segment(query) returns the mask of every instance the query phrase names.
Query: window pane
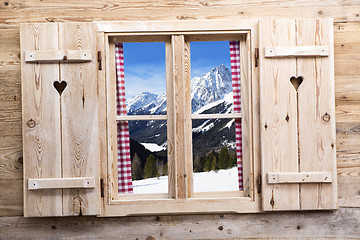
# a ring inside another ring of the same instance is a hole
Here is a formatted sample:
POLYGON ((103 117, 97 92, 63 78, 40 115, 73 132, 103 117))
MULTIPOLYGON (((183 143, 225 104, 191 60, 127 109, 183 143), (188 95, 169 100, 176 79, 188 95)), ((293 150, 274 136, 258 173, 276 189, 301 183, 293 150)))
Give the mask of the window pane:
POLYGON ((159 120, 155 121, 129 121, 130 145, 131 166, 131 170, 133 193, 168 193, 167 161, 167 131, 166 120, 159 120))
POLYGON ((165 56, 165 43, 153 42, 141 42, 139 43, 123 43, 124 51, 124 64, 125 86, 126 105, 129 115, 161 115, 166 114, 166 79, 165 56))
POLYGON ((194 192, 229 191, 239 191, 239 184, 237 160, 236 150, 235 127, 235 119, 207 119, 205 120, 192 120, 193 142, 193 148, 194 186, 194 192))
POLYGON ((229 41, 217 41, 215 42, 190 42, 191 56, 191 80, 192 114, 199 114, 231 113, 233 112, 233 106, 232 81, 230 59, 229 41))

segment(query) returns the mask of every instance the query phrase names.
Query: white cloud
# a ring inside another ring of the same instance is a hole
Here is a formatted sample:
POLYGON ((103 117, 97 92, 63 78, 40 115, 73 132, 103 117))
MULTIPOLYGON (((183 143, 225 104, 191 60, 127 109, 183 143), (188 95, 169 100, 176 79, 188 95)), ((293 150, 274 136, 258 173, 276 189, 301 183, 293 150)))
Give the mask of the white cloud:
POLYGON ((125 89, 127 97, 133 96, 143 91, 147 91, 152 93, 159 94, 166 92, 166 81, 165 66, 161 66, 161 64, 156 65, 144 64, 141 65, 134 65, 127 68, 125 65, 125 89))

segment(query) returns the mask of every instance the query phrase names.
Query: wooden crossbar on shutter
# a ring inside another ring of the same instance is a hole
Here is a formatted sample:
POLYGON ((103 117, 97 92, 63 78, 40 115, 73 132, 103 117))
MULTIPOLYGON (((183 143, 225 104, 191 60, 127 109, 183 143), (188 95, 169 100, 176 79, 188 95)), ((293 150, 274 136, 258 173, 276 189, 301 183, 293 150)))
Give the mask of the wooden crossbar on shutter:
POLYGON ((260 119, 262 174, 262 203, 264 211, 288 210, 333 209, 337 208, 336 156, 335 141, 336 134, 335 129, 334 71, 333 28, 333 21, 329 19, 301 19, 299 20, 260 20, 259 25, 260 79, 260 119))
POLYGON ((22 88, 23 108, 23 143, 24 165, 24 215, 29 217, 42 216, 98 215, 100 210, 99 169, 99 154, 98 101, 97 62, 95 58, 97 44, 95 28, 92 23, 47 23, 45 24, 21 24, 22 88), (34 53, 33 57, 41 56, 41 61, 26 61, 26 54, 34 53), (67 57, 59 58, 61 54, 69 54, 69 60, 67 63, 67 57), (81 57, 75 57, 79 53, 87 56, 81 57), (41 188, 35 185, 41 183, 41 188), (34 185, 29 187, 28 183, 34 185))

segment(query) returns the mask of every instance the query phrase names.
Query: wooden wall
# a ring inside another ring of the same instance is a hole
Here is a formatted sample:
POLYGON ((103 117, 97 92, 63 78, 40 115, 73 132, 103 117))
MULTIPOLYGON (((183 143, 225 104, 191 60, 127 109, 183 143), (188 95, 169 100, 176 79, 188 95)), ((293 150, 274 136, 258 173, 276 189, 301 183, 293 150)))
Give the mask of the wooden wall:
POLYGON ((343 0, 322 1, 304 0, 287 1, 283 0, 208 0, 136 0, 132 1, 116 0, 91 1, 41 0, 2 0, 0 4, 0 217, 0 238, 50 238, 101 238, 106 236, 125 239, 134 238, 144 239, 149 234, 160 238, 224 238, 247 237, 339 237, 360 237, 359 227, 360 209, 360 2, 343 0), (245 17, 333 17, 335 22, 335 63, 338 179, 339 189, 339 203, 342 208, 335 213, 327 212, 316 213, 312 212, 247 215, 211 215, 125 218, 99 219, 95 218, 35 219, 23 219, 22 214, 22 152, 21 119, 21 97, 19 33, 19 22, 47 22, 113 20, 173 20, 245 18, 245 17))

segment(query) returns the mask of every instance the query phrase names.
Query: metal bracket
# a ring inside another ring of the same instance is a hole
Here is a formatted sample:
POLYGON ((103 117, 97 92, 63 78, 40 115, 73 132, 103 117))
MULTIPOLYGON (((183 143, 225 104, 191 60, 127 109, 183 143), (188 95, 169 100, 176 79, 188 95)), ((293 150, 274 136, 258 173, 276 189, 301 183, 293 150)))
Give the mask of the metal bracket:
POLYGON ((255 61, 255 67, 258 67, 259 57, 259 48, 255 48, 255 55, 254 53, 255 61))
POLYGON ((101 72, 102 68, 102 55, 101 51, 98 51, 98 70, 100 70, 101 72))

